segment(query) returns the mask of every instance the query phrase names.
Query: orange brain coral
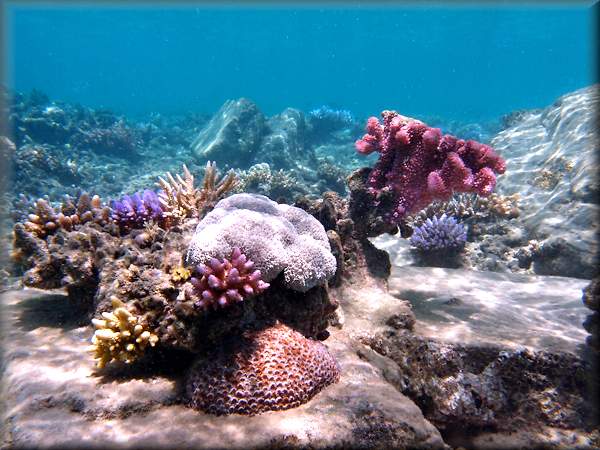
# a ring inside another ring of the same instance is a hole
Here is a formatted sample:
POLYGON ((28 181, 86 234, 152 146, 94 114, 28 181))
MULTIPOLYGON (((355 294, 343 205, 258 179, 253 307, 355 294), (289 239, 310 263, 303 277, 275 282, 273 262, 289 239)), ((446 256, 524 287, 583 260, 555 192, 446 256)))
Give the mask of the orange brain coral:
POLYGON ((217 355, 212 355, 199 361, 192 369, 187 385, 187 391, 191 407, 213 414, 219 415, 236 413, 251 415, 272 410, 282 410, 296 407, 307 402, 324 387, 339 380, 340 368, 335 360, 322 343, 306 338, 301 334, 282 324, 278 324, 272 327, 258 331, 245 333, 243 337, 221 349, 217 355))

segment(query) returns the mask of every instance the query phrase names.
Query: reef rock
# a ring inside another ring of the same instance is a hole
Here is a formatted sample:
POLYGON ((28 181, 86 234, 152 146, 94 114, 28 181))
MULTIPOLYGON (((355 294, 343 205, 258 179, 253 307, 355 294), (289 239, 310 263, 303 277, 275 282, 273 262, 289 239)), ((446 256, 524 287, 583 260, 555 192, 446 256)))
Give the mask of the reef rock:
POLYGON ((583 324, 584 328, 590 333, 586 341, 589 346, 597 352, 600 351, 600 277, 596 277, 590 284, 583 289, 583 302, 585 306, 591 310, 591 314, 587 316, 583 324))
MULTIPOLYGON (((85 351, 93 330, 73 317, 67 297, 30 290, 3 294, 2 302, 4 369, 1 397, 5 413, 2 445, 19 448, 43 447, 66 448, 98 447, 143 448, 229 448, 240 449, 263 448, 401 448, 448 449, 435 427, 425 419, 417 406, 385 379, 390 363, 342 330, 333 330, 326 344, 330 353, 341 366, 340 381, 325 388, 309 402, 293 409, 267 412, 251 417, 235 414, 220 417, 193 410, 183 405, 179 391, 181 367, 192 362, 179 359, 162 365, 139 366, 128 372, 111 368, 101 374, 95 371, 93 359, 85 351), (367 362, 367 355, 376 362, 367 362)), ((392 299, 398 308, 406 308, 406 303, 392 299)))
POLYGON ((291 167, 304 171, 308 170, 307 165, 316 166, 316 160, 314 152, 308 146, 306 139, 306 122, 303 113, 297 109, 287 108, 281 113, 269 118, 268 125, 270 133, 264 137, 261 148, 260 157, 261 161, 267 163, 274 169, 288 169, 291 167))
POLYGON ((581 325, 588 313, 581 300, 581 291, 588 283, 584 280, 572 278, 478 271, 428 267, 405 267, 393 267, 389 282, 390 293, 396 297, 409 300, 417 319, 419 333, 427 337, 453 344, 480 345, 501 345, 507 349, 515 349, 525 346, 536 351, 558 351, 576 354, 581 350, 587 335, 581 325))
POLYGON ((192 144, 193 155, 200 160, 214 160, 220 165, 230 164, 235 167, 245 167, 253 160, 254 154, 258 151, 262 137, 265 132, 265 117, 254 103, 247 99, 243 98, 236 100, 228 100, 211 119, 194 140, 192 144))
POLYGON ((598 273, 598 253, 597 232, 599 224, 599 187, 597 175, 600 168, 598 163, 597 112, 599 105, 599 84, 560 97, 555 103, 545 109, 521 113, 511 126, 493 137, 491 145, 507 159, 507 172, 498 179, 498 192, 506 194, 519 193, 521 214, 518 220, 527 231, 529 238, 541 241, 540 252, 533 257, 533 270, 539 274, 591 278, 598 273))
MULTIPOLYGON (((203 128, 192 143, 192 153, 198 161, 215 160, 221 165, 227 165, 246 171, 257 165, 265 166, 269 172, 273 171, 275 180, 263 179, 260 184, 274 184, 269 193, 274 199, 278 195, 287 195, 299 190, 306 191, 319 184, 321 176, 317 173, 320 167, 313 146, 308 140, 308 128, 304 114, 297 109, 289 108, 267 119, 260 111, 257 106, 249 100, 243 98, 236 100, 228 100, 203 128)), ((338 180, 325 180, 333 187, 338 180)), ((271 178, 265 172, 261 178, 271 178)), ((249 174, 252 178, 256 178, 257 173, 249 174)))
POLYGON ((204 264, 211 258, 221 259, 229 256, 236 246, 252 260, 266 282, 273 280, 279 273, 283 272, 286 287, 303 292, 324 283, 333 276, 336 270, 336 261, 332 254, 326 232, 321 224, 313 217, 301 209, 283 204, 278 204, 261 195, 249 194, 237 194, 220 201, 210 213, 199 223, 191 242, 187 257, 188 262, 192 264, 204 264))

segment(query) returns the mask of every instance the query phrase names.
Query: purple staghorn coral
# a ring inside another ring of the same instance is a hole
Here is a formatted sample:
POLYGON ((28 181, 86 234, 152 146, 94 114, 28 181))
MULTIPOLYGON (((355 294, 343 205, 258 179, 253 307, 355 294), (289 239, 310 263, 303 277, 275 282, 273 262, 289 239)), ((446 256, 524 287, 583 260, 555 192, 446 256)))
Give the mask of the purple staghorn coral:
POLYGON ((214 257, 206 264, 200 264, 195 267, 190 280, 192 287, 185 292, 187 299, 197 299, 194 304, 195 309, 206 310, 210 308, 216 309, 236 302, 240 302, 247 298, 255 296, 268 288, 269 284, 263 281, 259 270, 253 270, 254 264, 237 247, 233 249, 230 260, 224 259, 220 261, 214 257))
POLYGON ((148 222, 152 221, 160 223, 164 216, 157 193, 151 190, 144 190, 142 193, 138 192, 132 195, 124 195, 121 200, 113 200, 111 204, 112 210, 111 218, 117 223, 122 231, 138 228, 143 228, 148 222))
POLYGON ((483 196, 491 194, 495 186, 497 175, 505 172, 505 162, 491 147, 472 140, 465 141, 450 135, 442 135, 440 129, 430 127, 420 121, 403 116, 394 111, 382 111, 383 124, 375 117, 368 118, 367 133, 355 143, 357 151, 362 154, 369 154, 375 151, 380 152, 380 158, 368 177, 368 187, 377 205, 380 194, 389 193, 393 196, 393 209, 388 212, 386 220, 391 223, 399 223, 405 216, 420 210, 435 200, 448 200, 453 192, 474 192, 483 196))
POLYGON ((467 238, 467 229, 453 217, 446 216, 446 213, 439 216, 434 216, 433 219, 428 218, 421 226, 416 227, 410 239, 410 243, 417 251, 426 252, 459 252, 464 248, 467 238))

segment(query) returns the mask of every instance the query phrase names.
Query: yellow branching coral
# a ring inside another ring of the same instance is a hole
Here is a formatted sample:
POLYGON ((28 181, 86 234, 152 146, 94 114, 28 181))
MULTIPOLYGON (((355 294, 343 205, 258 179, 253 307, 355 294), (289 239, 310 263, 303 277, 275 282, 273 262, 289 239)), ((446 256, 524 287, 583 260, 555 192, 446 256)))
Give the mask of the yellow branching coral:
POLYGON ((146 326, 140 318, 129 311, 124 303, 114 296, 112 301, 113 312, 102 312, 102 319, 92 319, 92 323, 97 328, 92 339, 92 345, 89 350, 94 353, 94 357, 97 361, 97 367, 102 368, 111 361, 119 361, 130 363, 140 357, 148 346, 153 347, 158 341, 158 337, 146 329, 146 326))
POLYGON ((178 266, 180 267, 175 267, 171 272, 171 278, 173 282, 176 282, 185 281, 189 279, 191 275, 191 272, 186 268, 182 266, 178 266))
POLYGON ((174 222, 178 222, 187 217, 200 217, 237 184, 237 176, 231 171, 219 181, 216 163, 208 161, 206 166, 202 188, 198 189, 194 185, 194 177, 185 165, 183 165, 183 177, 177 174, 174 178, 169 172, 164 178, 160 177, 158 184, 163 190, 159 195, 159 199, 167 217, 171 218, 174 222))

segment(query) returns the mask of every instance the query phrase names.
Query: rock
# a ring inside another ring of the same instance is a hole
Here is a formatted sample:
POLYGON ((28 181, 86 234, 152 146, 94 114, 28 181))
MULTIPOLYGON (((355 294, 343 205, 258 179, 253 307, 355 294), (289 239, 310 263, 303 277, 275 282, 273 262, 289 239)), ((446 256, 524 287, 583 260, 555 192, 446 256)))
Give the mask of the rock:
POLYGON ((306 142, 306 123, 303 113, 297 109, 287 108, 283 112, 268 119, 267 123, 270 131, 263 139, 259 157, 260 161, 267 163, 274 169, 286 169, 293 168, 297 170, 304 171, 310 170, 309 167, 317 164, 314 151, 306 142))
POLYGON ((586 417, 580 413, 586 409, 586 374, 585 365, 577 356, 567 353, 533 352, 529 350, 506 351, 497 346, 465 345, 451 345, 428 340, 405 330, 398 332, 389 332, 365 341, 377 352, 392 359, 398 364, 398 373, 389 379, 400 391, 414 400, 421 408, 427 418, 443 431, 460 426, 464 429, 494 428, 503 431, 516 431, 521 428, 534 427, 542 425, 560 428, 583 429, 586 425, 586 417))
POLYGON ((539 251, 533 257, 533 268, 536 273, 542 275, 558 275, 568 277, 575 277, 588 279, 594 276, 598 270, 596 264, 597 254, 590 251, 589 242, 576 239, 572 239, 572 236, 563 237, 563 235, 549 237, 541 242, 539 251))
POLYGON ((255 154, 259 149, 262 138, 266 130, 265 125, 265 117, 254 103, 247 99, 243 98, 236 100, 228 100, 211 119, 194 140, 192 144, 193 156, 202 161, 208 160, 215 161, 221 166, 228 165, 232 167, 248 167, 253 159, 255 154))
POLYGON ((581 326, 587 312, 581 301, 581 289, 586 286, 587 281, 573 278, 554 277, 507 273, 479 272, 461 269, 394 267, 389 282, 391 295, 411 301, 417 320, 417 329, 424 336, 455 344, 484 345, 501 345, 506 348, 514 349, 524 346, 536 350, 578 353, 585 341, 585 333, 581 326), (446 302, 451 297, 460 299, 460 303, 446 302))
POLYGON ((583 290, 583 302, 585 306, 591 310, 591 314, 587 316, 583 324, 585 330, 591 334, 587 337, 586 342, 590 348, 597 352, 600 351, 600 282, 600 278, 596 277, 583 290))
POLYGON ((507 161, 507 171, 498 179, 498 193, 511 194, 517 192, 521 195, 519 205, 521 212, 517 222, 530 234, 526 239, 542 239, 558 237, 565 241, 561 251, 549 251, 534 264, 534 271, 541 274, 590 278, 598 272, 598 247, 596 231, 598 227, 600 189, 597 177, 600 168, 596 157, 598 149, 596 112, 599 106, 599 84, 562 96, 552 105, 544 109, 521 113, 510 121, 511 126, 494 137, 491 144, 507 161))

